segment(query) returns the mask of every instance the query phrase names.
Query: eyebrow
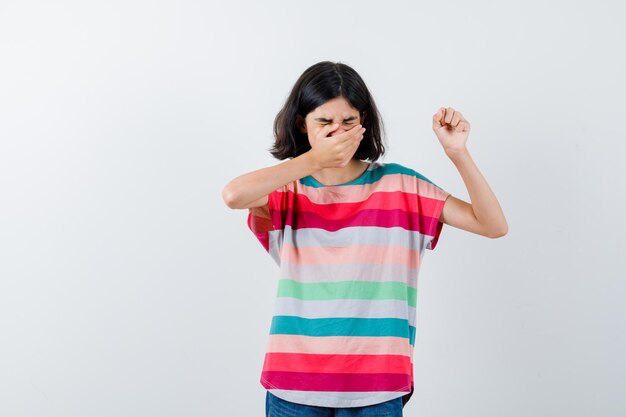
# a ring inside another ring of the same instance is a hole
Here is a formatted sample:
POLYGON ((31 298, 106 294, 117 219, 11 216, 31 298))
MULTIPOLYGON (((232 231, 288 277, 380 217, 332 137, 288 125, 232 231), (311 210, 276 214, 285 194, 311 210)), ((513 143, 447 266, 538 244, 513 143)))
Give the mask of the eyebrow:
MULTIPOLYGON (((313 119, 316 121, 325 122, 329 122, 332 120, 327 118, 319 117, 321 118, 317 118, 313 119)), ((349 117, 344 119, 344 121, 349 121, 357 119, 357 116, 351 116, 349 117)))

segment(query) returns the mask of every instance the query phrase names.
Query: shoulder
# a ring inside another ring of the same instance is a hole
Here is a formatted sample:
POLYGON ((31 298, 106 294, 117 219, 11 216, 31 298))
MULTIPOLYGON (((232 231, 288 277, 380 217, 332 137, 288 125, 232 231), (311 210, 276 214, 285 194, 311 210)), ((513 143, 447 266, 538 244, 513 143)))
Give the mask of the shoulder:
POLYGON ((387 174, 402 174, 407 175, 429 182, 431 182, 427 177, 417 170, 411 167, 395 162, 376 162, 377 165, 376 168, 381 170, 382 173, 387 174))
POLYGON ((377 161, 372 164, 374 165, 372 170, 380 172, 384 174, 396 174, 415 175, 416 171, 411 168, 395 162, 379 162, 377 161))

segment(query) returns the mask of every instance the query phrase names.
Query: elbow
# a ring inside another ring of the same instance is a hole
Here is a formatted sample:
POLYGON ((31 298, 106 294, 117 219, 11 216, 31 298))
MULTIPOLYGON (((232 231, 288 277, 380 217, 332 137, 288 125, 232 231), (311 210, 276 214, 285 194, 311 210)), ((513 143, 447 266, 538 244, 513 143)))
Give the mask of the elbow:
POLYGON ((228 185, 223 188, 221 195, 223 200, 226 205, 227 206, 232 209, 236 209, 239 208, 237 204, 237 197, 235 191, 234 193, 228 185))
POLYGON ((499 238, 505 236, 508 232, 508 226, 505 222, 504 225, 498 228, 488 231, 490 232, 485 235, 488 237, 494 239, 499 238))

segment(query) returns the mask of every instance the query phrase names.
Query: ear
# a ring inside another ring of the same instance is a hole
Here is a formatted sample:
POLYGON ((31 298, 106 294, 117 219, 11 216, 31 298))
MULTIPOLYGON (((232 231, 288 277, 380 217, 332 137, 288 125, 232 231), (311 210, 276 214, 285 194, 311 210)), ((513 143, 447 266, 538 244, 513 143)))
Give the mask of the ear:
POLYGON ((298 114, 296 117, 296 125, 300 130, 301 133, 306 133, 306 125, 305 120, 302 116, 298 114))

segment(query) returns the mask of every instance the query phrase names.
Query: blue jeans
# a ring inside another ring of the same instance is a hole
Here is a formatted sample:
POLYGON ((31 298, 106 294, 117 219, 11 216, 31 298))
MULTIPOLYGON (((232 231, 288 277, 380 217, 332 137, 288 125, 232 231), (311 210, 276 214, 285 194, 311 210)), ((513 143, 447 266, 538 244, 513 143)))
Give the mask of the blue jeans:
POLYGON ((294 403, 282 399, 266 391, 266 417, 402 417, 403 403, 402 396, 382 403, 358 407, 338 408, 314 406, 294 403))

